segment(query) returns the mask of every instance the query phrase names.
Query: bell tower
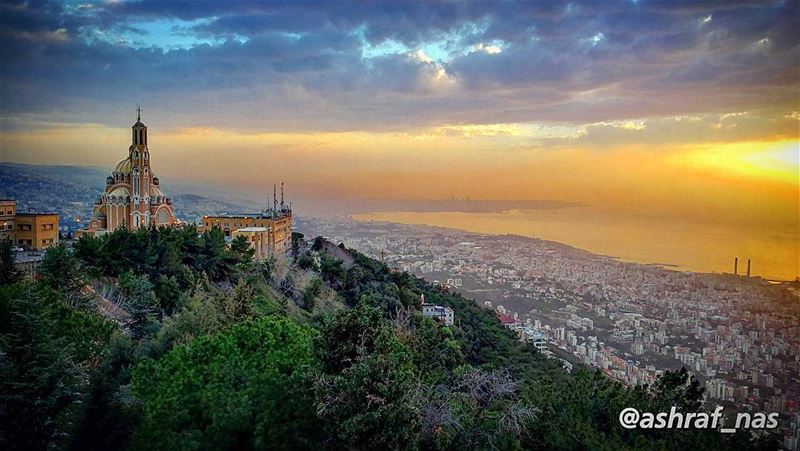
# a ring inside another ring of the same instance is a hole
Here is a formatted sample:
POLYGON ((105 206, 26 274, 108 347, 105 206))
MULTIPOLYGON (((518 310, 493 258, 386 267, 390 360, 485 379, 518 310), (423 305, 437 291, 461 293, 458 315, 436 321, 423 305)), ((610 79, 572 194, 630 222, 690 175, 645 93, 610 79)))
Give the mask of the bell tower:
POLYGON ((141 109, 137 104, 137 121, 132 127, 132 146, 138 146, 141 148, 146 148, 147 144, 147 128, 141 121, 141 109))

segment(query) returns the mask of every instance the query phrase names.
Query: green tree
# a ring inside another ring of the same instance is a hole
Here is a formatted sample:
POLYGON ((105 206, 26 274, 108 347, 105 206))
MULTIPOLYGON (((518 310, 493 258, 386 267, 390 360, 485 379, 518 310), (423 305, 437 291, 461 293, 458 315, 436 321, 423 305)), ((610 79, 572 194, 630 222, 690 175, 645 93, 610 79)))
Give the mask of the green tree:
POLYGON ((325 422, 328 433, 338 438, 344 448, 385 449, 403 449, 415 447, 418 437, 420 414, 409 395, 415 386, 414 369, 407 349, 395 336, 390 325, 383 319, 377 309, 360 304, 357 308, 340 312, 326 323, 320 343, 324 374, 318 380, 316 386, 317 412, 325 422))
POLYGON ((173 314, 180 306, 183 291, 175 276, 168 277, 161 273, 156 279, 154 286, 154 291, 158 301, 159 306, 163 314, 167 316, 173 314))
POLYGON ((250 263, 252 260, 255 253, 255 249, 251 246, 246 237, 242 235, 240 235, 231 240, 230 250, 237 256, 239 263, 250 263))
POLYGON ((305 241, 304 238, 304 234, 297 232, 292 232, 291 239, 291 252, 294 260, 298 255, 300 247, 302 246, 305 241))
POLYGON ((120 277, 119 284, 126 299, 125 308, 130 316, 128 323, 133 338, 137 340, 153 332, 156 324, 156 316, 155 314, 158 303, 155 295, 153 291, 153 286, 145 275, 137 275, 131 272, 127 272, 120 277))
POLYGON ((315 277, 308 283, 303 292, 303 307, 305 310, 312 311, 314 307, 317 298, 321 292, 323 285, 320 279, 315 277))
POLYGON ((70 432, 80 417, 87 387, 87 373, 98 365, 102 351, 113 329, 112 325, 94 313, 76 309, 67 303, 62 293, 49 290, 37 291, 32 284, 19 283, 0 287, 0 449, 17 450, 40 450, 66 447, 70 432))
POLYGON ((317 236, 316 238, 315 236, 311 249, 318 252, 323 250, 326 240, 321 236, 317 236))
POLYGON ((275 256, 271 255, 257 265, 257 270, 261 275, 265 283, 270 284, 272 283, 273 273, 275 269, 277 262, 275 256))
POLYGON ((73 245, 73 250, 76 256, 85 266, 94 268, 99 270, 104 267, 102 251, 102 240, 92 235, 83 235, 73 245))
POLYGON ((62 244, 47 249, 40 267, 43 282, 50 287, 65 293, 72 294, 77 293, 84 285, 84 277, 82 272, 79 267, 78 261, 72 251, 62 244))
POLYGON ((674 371, 667 371, 660 375, 654 384, 649 388, 650 402, 653 411, 669 411, 673 405, 680 410, 690 412, 698 411, 702 406, 704 388, 696 378, 692 377, 683 366, 680 370, 674 371))
POLYGON ((253 316, 254 312, 254 307, 253 302, 255 295, 255 291, 244 279, 240 279, 231 294, 225 297, 224 302, 224 310, 226 314, 231 322, 243 320, 253 316))
POLYGON ((3 407, 0 412, 0 447, 9 450, 48 450, 59 442, 59 436, 68 431, 77 413, 77 403, 83 390, 81 382, 82 376, 80 369, 71 359, 67 341, 62 337, 51 337, 46 331, 53 327, 52 321, 31 309, 24 317, 14 312, 3 325, 0 346, 4 356, 0 363, 0 403, 3 407))
POLYGON ((221 303, 216 300, 212 294, 199 284, 198 284, 185 306, 177 313, 166 319, 150 345, 150 356, 155 358, 167 353, 175 346, 187 344, 199 337, 216 333, 220 331, 229 325, 229 320, 221 303))
POLYGON ((201 269, 210 277, 212 281, 218 281, 229 280, 235 278, 235 265, 240 263, 240 256, 227 248, 223 233, 218 229, 215 228, 202 234, 202 258, 198 263, 201 269))
POLYGON ((519 383, 505 371, 488 372, 474 369, 465 371, 457 377, 451 386, 442 386, 427 390, 421 401, 423 442, 428 446, 449 449, 512 449, 521 447, 516 439, 524 434, 538 413, 536 408, 526 405, 518 400, 519 383))
POLYGON ((314 332, 286 318, 265 317, 237 325, 225 333, 202 337, 185 346, 178 347, 160 359, 143 361, 134 371, 133 390, 142 402, 143 417, 134 439, 134 449, 287 449, 310 448, 318 434, 314 425, 313 403, 307 396, 310 377, 317 365, 314 355, 314 332))
POLYGON ((318 270, 317 266, 314 260, 308 253, 305 253, 296 258, 297 266, 302 269, 311 270, 318 270))
POLYGON ((323 253, 320 258, 320 272, 325 282, 334 287, 335 288, 341 288, 345 282, 346 270, 343 265, 343 262, 327 254, 323 253))
POLYGON ((148 233, 148 242, 147 271, 151 276, 158 275, 169 277, 176 275, 180 269, 182 263, 179 249, 180 237, 169 229, 157 229, 152 226, 148 233))
POLYGON ((452 331, 447 327, 432 319, 417 316, 418 323, 409 344, 414 365, 427 380, 432 383, 445 377, 459 366, 464 364, 464 357, 460 347, 460 343, 455 339, 452 331))
POLYGON ((15 266, 15 258, 12 249, 11 241, 7 239, 0 239, 0 285, 6 285, 14 283, 20 279, 20 275, 15 266))
POLYGON ((131 394, 129 388, 131 370, 135 358, 134 345, 129 336, 117 330, 111 337, 108 344, 104 349, 104 357, 99 367, 91 375, 89 382, 90 386, 85 403, 85 407, 79 423, 73 432, 69 448, 75 451, 121 449, 127 449, 129 441, 140 414, 138 401, 131 394))
POLYGON ((369 288, 361 297, 360 301, 372 306, 378 307, 383 311, 391 315, 403 306, 399 296, 398 287, 392 283, 384 283, 369 288))

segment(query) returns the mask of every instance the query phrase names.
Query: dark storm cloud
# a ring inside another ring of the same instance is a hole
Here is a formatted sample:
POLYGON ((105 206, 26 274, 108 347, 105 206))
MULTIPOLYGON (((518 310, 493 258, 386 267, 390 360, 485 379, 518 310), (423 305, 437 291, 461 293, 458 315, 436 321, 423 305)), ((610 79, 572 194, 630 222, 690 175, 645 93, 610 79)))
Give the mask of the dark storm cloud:
POLYGON ((4 127, 15 117, 54 114, 73 121, 120 123, 120 107, 138 102, 168 113, 170 125, 224 126, 258 129, 396 129, 434 124, 542 121, 590 122, 641 117, 770 109, 789 110, 797 108, 799 23, 798 2, 751 3, 647 2, 608 2, 153 2, 90 3, 10 2, 0 3, 0 97, 4 127), (436 44, 447 49, 447 58, 433 61, 392 49, 394 44, 415 51, 436 44), (153 31, 152 23, 171 23, 168 33, 190 40, 192 45, 173 46, 153 31), (365 58, 365 50, 387 48, 365 58))

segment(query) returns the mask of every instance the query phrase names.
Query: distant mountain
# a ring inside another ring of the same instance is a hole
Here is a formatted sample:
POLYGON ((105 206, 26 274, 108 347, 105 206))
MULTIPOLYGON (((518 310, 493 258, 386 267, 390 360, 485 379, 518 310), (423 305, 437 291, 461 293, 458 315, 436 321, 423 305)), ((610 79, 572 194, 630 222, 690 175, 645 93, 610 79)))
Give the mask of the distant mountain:
POLYGON ((206 215, 225 213, 231 213, 245 211, 254 211, 253 207, 247 207, 243 205, 215 199, 191 193, 185 194, 176 194, 172 196, 174 208, 178 217, 185 221, 194 221, 199 219, 206 215))
POLYGON ((77 186, 88 187, 99 189, 103 189, 105 185, 105 180, 108 175, 109 170, 105 168, 88 166, 56 165, 38 165, 11 163, 4 162, 0 164, 0 174, 26 174, 54 182, 65 183, 77 186))
MULTIPOLYGON (((81 227, 90 214, 95 200, 105 187, 105 180, 108 175, 108 169, 78 166, 54 166, 0 163, 0 198, 16 199, 19 211, 57 212, 61 217, 61 226, 73 229, 81 227)), ((193 222, 208 214, 247 210, 249 208, 239 203, 219 200, 192 193, 177 193, 167 190, 173 199, 176 214, 182 221, 193 222)))

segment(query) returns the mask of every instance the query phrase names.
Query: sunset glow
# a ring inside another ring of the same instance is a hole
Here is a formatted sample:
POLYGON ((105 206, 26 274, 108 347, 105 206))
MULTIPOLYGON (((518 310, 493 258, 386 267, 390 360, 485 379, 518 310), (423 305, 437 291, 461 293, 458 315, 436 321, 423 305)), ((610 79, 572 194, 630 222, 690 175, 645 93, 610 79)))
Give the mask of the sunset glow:
POLYGON ((125 2, 80 4, 68 2, 43 9, 28 3, 4 4, 3 53, 6 63, 2 69, 1 160, 10 162, 111 167, 122 157, 135 104, 141 103, 150 129, 153 158, 165 179, 202 180, 259 197, 277 179, 283 179, 300 199, 320 197, 401 199, 456 198, 487 199, 554 199, 650 215, 704 221, 731 221, 797 227, 800 185, 798 181, 798 41, 793 4, 664 6, 647 2, 598 6, 536 2, 519 9, 448 4, 439 12, 417 3, 405 5, 405 21, 386 21, 380 10, 359 10, 342 3, 304 9, 304 21, 294 21, 292 7, 224 7, 201 1, 190 15, 173 3, 125 2))

